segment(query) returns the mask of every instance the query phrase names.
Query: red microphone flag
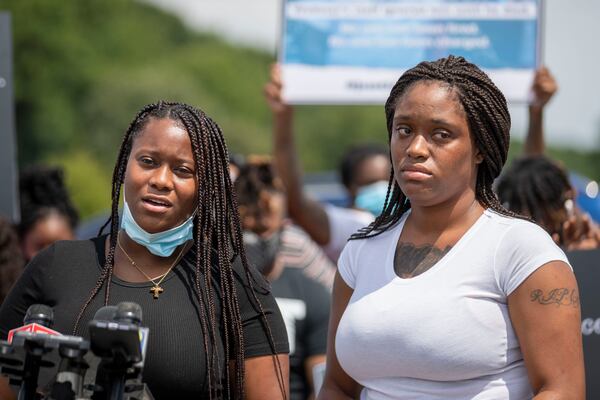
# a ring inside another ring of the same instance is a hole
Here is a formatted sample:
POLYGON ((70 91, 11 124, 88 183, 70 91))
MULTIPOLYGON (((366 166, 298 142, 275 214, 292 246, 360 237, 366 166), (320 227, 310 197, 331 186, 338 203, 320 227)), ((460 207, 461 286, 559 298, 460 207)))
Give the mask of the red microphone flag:
POLYGON ((20 327, 13 329, 9 331, 7 340, 11 344, 14 334, 17 332, 22 332, 41 333, 45 334, 62 336, 62 334, 56 331, 39 324, 35 323, 31 323, 20 327))

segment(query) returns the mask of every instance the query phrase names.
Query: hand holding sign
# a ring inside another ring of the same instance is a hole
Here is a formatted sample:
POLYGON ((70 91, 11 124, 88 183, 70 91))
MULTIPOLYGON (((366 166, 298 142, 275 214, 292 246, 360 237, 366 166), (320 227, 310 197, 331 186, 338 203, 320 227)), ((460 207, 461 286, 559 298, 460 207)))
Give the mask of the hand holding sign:
POLYGON ((536 71, 532 87, 532 97, 531 106, 542 108, 546 105, 558 90, 558 85, 554 77, 550 72, 548 68, 543 66, 536 71))
POLYGON ((269 106, 274 114, 286 113, 291 112, 291 107, 283 98, 282 91, 283 93, 283 88, 280 64, 276 63, 271 66, 270 75, 270 81, 264 86, 264 95, 269 106))

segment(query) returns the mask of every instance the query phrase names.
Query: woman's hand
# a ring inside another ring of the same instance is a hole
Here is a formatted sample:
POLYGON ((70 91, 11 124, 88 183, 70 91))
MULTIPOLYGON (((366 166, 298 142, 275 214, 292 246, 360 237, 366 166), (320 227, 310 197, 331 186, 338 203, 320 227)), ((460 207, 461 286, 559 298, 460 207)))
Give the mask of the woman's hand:
POLYGON ((585 384, 581 330, 579 294, 575 277, 568 265, 560 261, 552 261, 542 266, 527 278, 508 298, 508 305, 511 319, 518 338, 530 381, 535 394, 534 399, 585 399, 585 384))
POLYGON ((558 90, 558 84, 547 67, 540 67, 535 74, 533 83, 531 89, 531 98, 529 106, 529 122, 528 131, 524 145, 524 151, 526 155, 539 155, 544 154, 545 148, 543 125, 543 110, 546 105, 558 90))
POLYGON ((282 97, 283 87, 281 75, 281 69, 279 64, 272 64, 270 72, 270 81, 264 86, 264 94, 268 104, 272 111, 276 116, 282 114, 290 114, 292 111, 292 106, 286 103, 282 97))
POLYGON ((543 108, 550 100, 558 90, 558 85, 554 77, 551 73, 548 68, 543 66, 536 71, 531 89, 532 93, 532 98, 530 106, 543 108))
POLYGON ((590 217, 587 214, 570 216, 562 225, 562 246, 569 251, 578 250, 590 250, 600 248, 600 227, 592 221, 590 217))

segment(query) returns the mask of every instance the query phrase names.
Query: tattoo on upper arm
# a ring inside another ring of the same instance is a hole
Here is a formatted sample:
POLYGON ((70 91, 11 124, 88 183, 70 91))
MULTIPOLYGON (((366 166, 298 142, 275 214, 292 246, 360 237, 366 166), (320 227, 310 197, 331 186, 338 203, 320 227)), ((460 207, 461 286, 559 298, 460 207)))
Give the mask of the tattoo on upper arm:
POLYGON ((530 292, 530 300, 533 302, 538 302, 539 304, 546 305, 553 304, 557 306, 570 306, 577 307, 579 304, 579 297, 578 293, 576 289, 562 288, 556 288, 549 291, 544 296, 544 292, 540 289, 536 289, 530 292))
POLYGON ((429 269, 441 259, 450 251, 452 247, 448 246, 444 249, 440 249, 432 245, 427 244, 421 246, 417 246, 412 243, 408 243, 398 242, 394 259, 394 269, 397 275, 402 278, 410 278, 421 274, 429 269))

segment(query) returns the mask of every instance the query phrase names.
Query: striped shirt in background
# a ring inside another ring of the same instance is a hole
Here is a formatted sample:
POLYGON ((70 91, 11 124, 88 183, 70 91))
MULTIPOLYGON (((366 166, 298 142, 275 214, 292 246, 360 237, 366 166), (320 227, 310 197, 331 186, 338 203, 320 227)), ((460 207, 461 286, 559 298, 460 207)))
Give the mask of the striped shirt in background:
POLYGON ((320 246, 313 241, 302 229, 294 225, 286 225, 283 229, 280 249, 277 255, 276 264, 282 264, 287 268, 300 268, 306 276, 324 285, 329 290, 331 291, 336 271, 336 266, 323 251, 320 246))

